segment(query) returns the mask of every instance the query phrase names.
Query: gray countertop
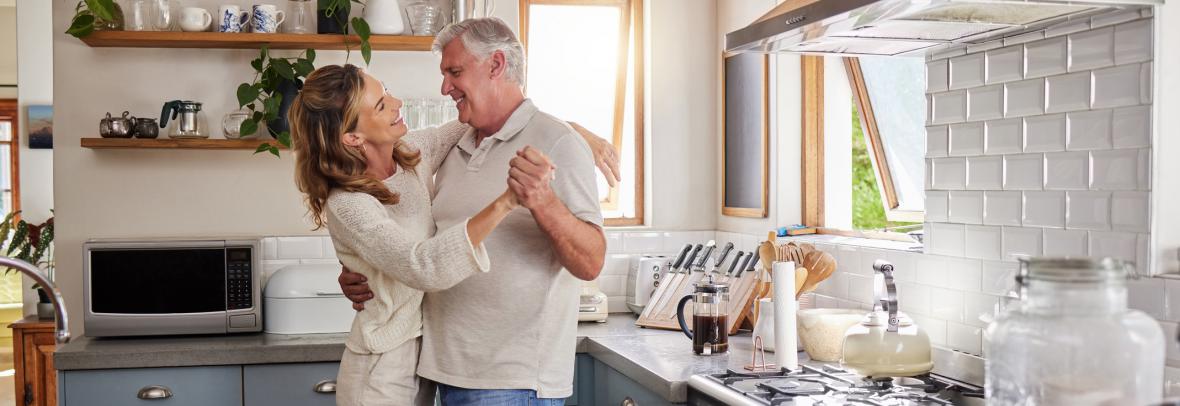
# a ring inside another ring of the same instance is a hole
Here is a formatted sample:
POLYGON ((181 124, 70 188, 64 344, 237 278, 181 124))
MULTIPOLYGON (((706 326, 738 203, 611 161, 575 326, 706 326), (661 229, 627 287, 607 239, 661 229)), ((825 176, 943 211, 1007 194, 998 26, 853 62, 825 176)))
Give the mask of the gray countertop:
MULTIPOLYGON (((54 366, 59 370, 75 370, 220 365, 320 362, 338 362, 344 350, 345 334, 278 335, 274 334, 250 334, 246 335, 145 338, 96 338, 80 337, 58 348, 54 355, 54 366)), ((732 336, 729 354, 696 357, 691 350, 691 342, 681 332, 641 328, 634 325, 636 316, 626 313, 618 313, 610 316, 606 323, 579 323, 577 351, 590 355, 672 402, 684 402, 686 398, 686 381, 693 374, 721 372, 728 368, 739 369, 750 362, 751 344, 748 334, 732 336)))

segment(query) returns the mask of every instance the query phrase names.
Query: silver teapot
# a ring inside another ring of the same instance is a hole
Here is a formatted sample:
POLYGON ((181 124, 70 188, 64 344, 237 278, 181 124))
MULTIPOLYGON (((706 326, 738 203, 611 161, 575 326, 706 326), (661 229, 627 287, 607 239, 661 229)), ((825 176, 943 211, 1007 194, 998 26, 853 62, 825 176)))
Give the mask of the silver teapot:
POLYGON ((101 119, 100 124, 100 136, 106 138, 130 138, 133 133, 135 117, 129 115, 129 111, 124 111, 120 117, 114 117, 108 112, 105 118, 101 119))

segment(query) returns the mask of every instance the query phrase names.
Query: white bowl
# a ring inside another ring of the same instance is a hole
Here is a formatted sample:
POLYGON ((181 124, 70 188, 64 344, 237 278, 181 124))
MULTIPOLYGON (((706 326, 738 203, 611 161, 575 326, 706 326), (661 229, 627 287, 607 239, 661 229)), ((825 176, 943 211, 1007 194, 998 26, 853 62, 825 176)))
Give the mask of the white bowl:
POLYGON ((850 326, 857 325, 864 317, 867 311, 856 309, 803 309, 798 312, 797 326, 799 338, 804 350, 812 360, 827 362, 835 362, 840 360, 843 349, 843 342, 845 333, 850 326))

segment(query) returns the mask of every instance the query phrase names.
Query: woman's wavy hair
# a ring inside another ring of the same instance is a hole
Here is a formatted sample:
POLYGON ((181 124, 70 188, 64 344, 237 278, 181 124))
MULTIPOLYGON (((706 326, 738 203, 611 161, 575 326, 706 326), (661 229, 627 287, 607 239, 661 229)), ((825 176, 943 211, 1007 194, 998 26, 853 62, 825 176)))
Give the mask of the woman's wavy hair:
MULTIPOLYGON (((303 194, 316 230, 325 226, 325 203, 331 191, 338 188, 348 192, 362 192, 377 198, 382 204, 398 204, 399 195, 388 189, 381 181, 366 175, 367 162, 360 148, 350 147, 343 143, 343 137, 346 133, 354 131, 363 108, 364 76, 360 68, 350 64, 325 66, 317 69, 308 76, 301 91, 292 103, 288 115, 291 131, 293 151, 296 163, 295 183, 303 194)), ((393 159, 404 169, 412 170, 420 160, 420 153, 400 144, 395 150, 393 159)))

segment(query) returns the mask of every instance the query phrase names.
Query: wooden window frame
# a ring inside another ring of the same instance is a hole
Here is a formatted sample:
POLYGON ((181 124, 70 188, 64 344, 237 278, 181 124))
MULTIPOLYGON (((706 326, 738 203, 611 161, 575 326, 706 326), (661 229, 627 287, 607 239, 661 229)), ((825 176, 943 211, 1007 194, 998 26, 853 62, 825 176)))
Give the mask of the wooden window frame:
MULTIPOLYGON (((0 99, 0 118, 11 119, 12 125, 12 132, 10 141, 0 141, 0 144, 10 144, 10 167, 12 191, 12 205, 11 209, 13 212, 20 211, 20 178, 19 174, 20 126, 19 106, 16 99, 0 99)), ((19 222, 19 214, 13 218, 19 222)))
MULTIPOLYGON (((803 106, 802 123, 802 180, 801 184, 802 216, 804 224, 818 228, 818 233, 867 238, 914 242, 909 236, 898 232, 874 230, 845 230, 824 227, 824 180, 823 176, 824 160, 824 56, 803 56, 801 73, 803 106)), ((899 203, 892 177, 861 68, 857 58, 844 58, 844 65, 862 125, 862 130, 866 133, 873 158, 881 198, 888 221, 905 221, 922 222, 924 212, 897 210, 899 203)))
MULTIPOLYGON (((560 5, 615 6, 620 8, 619 62, 616 78, 616 92, 612 141, 618 155, 623 156, 621 151, 626 101, 627 65, 633 60, 634 90, 634 124, 635 176, 634 181, 635 217, 614 217, 605 219, 605 226, 611 227, 622 226, 639 226, 644 224, 645 203, 644 198, 644 81, 643 0, 519 0, 520 28, 522 47, 528 51, 529 5, 560 5)), ((618 187, 612 189, 606 200, 602 203, 605 209, 615 209, 619 203, 618 187)), ((622 185, 629 180, 624 179, 622 185)))

